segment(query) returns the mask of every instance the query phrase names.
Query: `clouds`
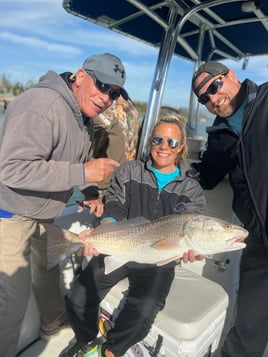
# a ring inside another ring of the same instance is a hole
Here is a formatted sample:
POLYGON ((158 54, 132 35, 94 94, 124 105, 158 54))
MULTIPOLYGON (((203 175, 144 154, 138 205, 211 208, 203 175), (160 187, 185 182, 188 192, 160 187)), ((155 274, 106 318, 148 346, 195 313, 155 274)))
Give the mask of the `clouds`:
POLYGON ((112 31, 90 23, 80 18, 67 13, 62 7, 62 0, 47 0, 49 1, 37 0, 33 1, 27 0, 14 0, 10 2, 5 1, 0 3, 1 18, 0 27, 1 39, 4 41, 10 41, 34 48, 41 48, 45 47, 48 51, 63 51, 63 55, 71 55, 69 50, 73 49, 77 55, 80 55, 83 48, 104 49, 111 50, 113 49, 134 55, 147 56, 151 55, 156 52, 152 47, 144 45, 140 42, 128 38, 112 31), (66 43, 66 47, 62 46, 66 43))
POLYGON ((55 70, 57 72, 74 71, 81 66, 84 59, 93 54, 105 52, 112 52, 121 58, 125 65, 127 73, 127 79, 126 84, 134 99, 146 101, 148 98, 158 53, 157 49, 104 28, 67 13, 63 8, 61 0, 13 0, 9 2, 5 1, 0 3, 0 10, 2 17, 0 24, 0 52, 5 55, 1 57, 1 72, 8 75, 11 80, 25 82, 29 80, 36 80, 49 69, 55 70))
POLYGON ((4 41, 8 41, 11 45, 13 43, 14 45, 18 44, 21 45, 21 44, 25 46, 26 47, 41 51, 56 52, 60 53, 64 56, 70 57, 80 55, 82 51, 78 48, 73 46, 65 45, 57 43, 52 43, 48 41, 42 40, 38 38, 29 36, 23 36, 7 32, 3 32, 1 33, 0 34, 0 39, 4 41))
POLYGON ((61 5, 61 1, 57 0, 54 1, 52 0, 45 1, 41 0, 29 1, 31 0, 14 0, 10 1, 1 1, 0 7, 1 11, 1 20, 0 27, 6 29, 7 29, 21 33, 25 33, 29 34, 34 33, 40 35, 44 34, 48 34, 48 28, 53 25, 59 28, 61 27, 60 17, 62 10, 61 5))

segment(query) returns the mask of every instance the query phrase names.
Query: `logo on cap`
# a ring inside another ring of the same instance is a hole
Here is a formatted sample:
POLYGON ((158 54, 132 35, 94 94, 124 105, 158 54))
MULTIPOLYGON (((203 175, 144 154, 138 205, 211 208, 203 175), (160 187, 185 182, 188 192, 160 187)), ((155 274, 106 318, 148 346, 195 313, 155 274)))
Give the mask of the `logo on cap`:
POLYGON ((115 64, 114 68, 114 72, 117 73, 118 71, 121 75, 121 78, 124 78, 125 76, 125 71, 123 69, 122 70, 118 64, 115 64))

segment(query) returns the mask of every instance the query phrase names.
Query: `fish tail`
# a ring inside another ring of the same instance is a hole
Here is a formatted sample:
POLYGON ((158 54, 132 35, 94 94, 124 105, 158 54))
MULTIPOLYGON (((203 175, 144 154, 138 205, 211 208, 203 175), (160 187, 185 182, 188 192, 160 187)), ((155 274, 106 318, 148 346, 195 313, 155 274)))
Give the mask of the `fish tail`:
POLYGON ((47 269, 49 270, 56 266, 62 261, 70 256, 77 251, 78 248, 84 245, 82 241, 78 243, 78 238, 77 234, 76 234, 53 225, 45 224, 45 227, 47 231, 47 269))

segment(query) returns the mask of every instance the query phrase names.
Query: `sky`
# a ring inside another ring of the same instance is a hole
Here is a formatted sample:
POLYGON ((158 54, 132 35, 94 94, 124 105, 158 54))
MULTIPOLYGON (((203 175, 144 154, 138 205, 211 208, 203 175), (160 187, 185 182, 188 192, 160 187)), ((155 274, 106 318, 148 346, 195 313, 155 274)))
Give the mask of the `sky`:
MULTIPOLYGON (((0 75, 5 75, 13 82, 17 81, 25 84, 28 80, 37 81, 39 77, 50 69, 59 73, 67 71, 74 72, 81 67, 85 58, 94 54, 109 52, 120 57, 125 66, 127 75, 125 87, 133 100, 146 102, 149 98, 155 67, 159 50, 109 30, 67 13, 62 6, 62 0, 0 0, 0 7, 1 20, 0 25, 0 75)), ((193 63, 174 56, 171 63, 163 98, 162 104, 177 107, 188 107, 189 101, 191 79, 194 67, 193 63)), ((224 61, 226 65, 234 69, 241 81, 247 77, 259 84, 268 80, 268 56, 261 56, 250 59, 246 71, 242 71, 242 62, 224 61)))

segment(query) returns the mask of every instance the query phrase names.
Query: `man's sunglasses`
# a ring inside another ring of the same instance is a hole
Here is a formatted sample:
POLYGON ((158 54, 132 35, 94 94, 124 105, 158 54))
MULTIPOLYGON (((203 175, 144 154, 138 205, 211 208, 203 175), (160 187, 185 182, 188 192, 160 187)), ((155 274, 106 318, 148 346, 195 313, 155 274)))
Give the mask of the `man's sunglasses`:
POLYGON ((97 79, 94 73, 95 72, 87 72, 92 78, 97 89, 101 92, 106 94, 107 93, 108 93, 111 100, 117 100, 121 94, 118 90, 116 90, 112 89, 110 85, 102 82, 97 79))
POLYGON ((213 95, 217 93, 219 89, 223 86, 223 81, 222 79, 226 76, 226 72, 225 74, 223 74, 212 82, 207 89, 207 91, 199 96, 198 99, 199 102, 204 105, 210 100, 209 95, 211 94, 213 95))
MULTIPOLYGON (((162 145, 160 144, 166 139, 162 136, 158 135, 153 135, 151 139, 151 144, 154 146, 162 145)), ((171 149, 174 149, 179 146, 179 141, 177 139, 171 138, 166 138, 168 145, 171 149)))

